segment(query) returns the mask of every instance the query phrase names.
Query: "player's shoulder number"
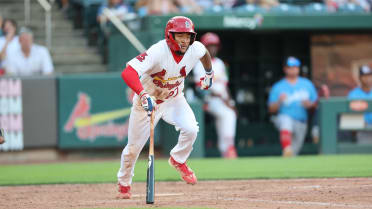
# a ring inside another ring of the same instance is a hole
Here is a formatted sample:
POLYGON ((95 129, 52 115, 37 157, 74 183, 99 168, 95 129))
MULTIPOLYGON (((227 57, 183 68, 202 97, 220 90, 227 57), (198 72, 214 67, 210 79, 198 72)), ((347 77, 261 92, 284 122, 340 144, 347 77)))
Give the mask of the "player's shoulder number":
POLYGON ((145 60, 146 56, 147 56, 149 55, 145 52, 141 54, 136 57, 140 62, 143 62, 145 60))

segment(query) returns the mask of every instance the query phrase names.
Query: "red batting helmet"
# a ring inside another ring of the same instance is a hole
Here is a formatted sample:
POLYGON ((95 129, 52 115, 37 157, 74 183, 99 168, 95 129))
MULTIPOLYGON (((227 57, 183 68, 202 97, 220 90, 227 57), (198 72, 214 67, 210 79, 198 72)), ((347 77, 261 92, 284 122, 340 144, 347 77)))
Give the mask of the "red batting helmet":
POLYGON ((172 18, 168 21, 168 22, 165 29, 165 38, 168 45, 171 50, 177 52, 175 51, 180 51, 180 47, 179 46, 175 40, 173 35, 170 33, 178 33, 176 32, 183 33, 190 33, 191 35, 190 45, 192 45, 195 40, 196 36, 196 32, 195 31, 193 22, 188 18, 183 16, 176 16, 172 18))
POLYGON ((220 40, 217 34, 209 32, 205 34, 201 37, 201 41, 205 46, 210 45, 218 45, 220 44, 220 40))

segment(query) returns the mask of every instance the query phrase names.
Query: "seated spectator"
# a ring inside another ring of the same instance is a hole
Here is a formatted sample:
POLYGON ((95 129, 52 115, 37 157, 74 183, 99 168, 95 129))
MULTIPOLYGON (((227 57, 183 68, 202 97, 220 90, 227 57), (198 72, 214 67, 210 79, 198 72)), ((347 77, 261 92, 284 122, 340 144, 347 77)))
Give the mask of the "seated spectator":
POLYGON ((142 16, 151 15, 163 15, 167 14, 186 13, 194 13, 201 14, 203 10, 202 9, 194 0, 139 0, 136 4, 136 6, 139 16, 144 17, 142 16))
POLYGON ((229 9, 233 7, 237 2, 237 0, 214 0, 214 6, 219 6, 225 9, 229 9))
POLYGON ((150 15, 160 15, 174 13, 180 13, 180 9, 177 7, 176 0, 148 0, 147 9, 147 14, 150 15))
POLYGON ((364 11, 369 12, 371 11, 372 1, 372 0, 354 0, 355 4, 360 6, 362 7, 364 11))
POLYGON ((202 12, 202 8, 197 4, 195 0, 178 0, 176 1, 179 7, 181 12, 184 13, 190 13, 201 14, 202 12))
POLYGON ((0 37, 3 35, 1 25, 2 27, 3 19, 1 13, 0 14, 0 37))
POLYGON ((333 12, 338 10, 347 8, 352 9, 356 7, 354 6, 357 6, 361 8, 365 11, 367 12, 371 11, 371 5, 372 1, 370 0, 325 0, 325 4, 326 4, 329 11, 333 12))
POLYGON ((16 21, 11 19, 5 19, 2 24, 2 30, 3 36, 0 37, 0 74, 1 76, 4 72, 4 62, 7 57, 9 57, 11 53, 19 48, 19 42, 17 34, 16 36, 17 25, 16 21))
POLYGON ((22 76, 37 75, 47 75, 53 73, 54 68, 50 54, 47 48, 33 43, 33 34, 29 29, 25 28, 21 28, 19 35, 19 39, 20 47, 14 51, 6 58, 5 63, 5 70, 7 74, 12 75, 22 76))
POLYGON ((278 0, 260 0, 259 3, 260 1, 259 5, 263 8, 267 10, 269 10, 274 7, 279 6, 279 4, 280 4, 278 0))
POLYGON ((206 10, 213 7, 214 5, 214 0, 195 0, 198 5, 204 10, 206 10))
POLYGON ((135 5, 135 10, 136 8, 137 14, 141 17, 143 17, 147 15, 148 13, 148 8, 150 1, 148 0, 138 0, 135 5))
MULTIPOLYGON (((272 7, 276 7, 280 5, 279 1, 277 0, 245 0, 245 3, 242 5, 253 5, 258 6, 262 8, 266 11, 270 10, 272 7)), ((240 5, 241 7, 241 4, 240 5)))
POLYGON ((118 17, 121 20, 125 20, 132 19, 137 15, 133 12, 133 8, 131 6, 123 4, 122 0, 108 0, 108 2, 102 4, 98 11, 97 17, 97 21, 101 24, 105 24, 108 20, 106 16, 104 15, 103 10, 106 8, 110 9, 110 11, 114 13, 114 15, 118 17))
POLYGON ((66 11, 69 7, 69 0, 61 0, 61 7, 63 11, 66 11))

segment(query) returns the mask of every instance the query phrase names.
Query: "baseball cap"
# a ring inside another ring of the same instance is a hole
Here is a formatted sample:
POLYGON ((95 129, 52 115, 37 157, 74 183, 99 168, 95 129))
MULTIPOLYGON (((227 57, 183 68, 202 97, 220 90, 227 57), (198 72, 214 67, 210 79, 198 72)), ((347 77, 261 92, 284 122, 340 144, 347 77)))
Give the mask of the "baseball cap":
POLYGON ((287 58, 286 62, 286 66, 291 67, 298 67, 302 64, 301 63, 296 57, 291 56, 287 58))
POLYGON ((368 65, 362 65, 359 69, 359 74, 360 76, 365 75, 367 75, 372 74, 372 71, 368 65))

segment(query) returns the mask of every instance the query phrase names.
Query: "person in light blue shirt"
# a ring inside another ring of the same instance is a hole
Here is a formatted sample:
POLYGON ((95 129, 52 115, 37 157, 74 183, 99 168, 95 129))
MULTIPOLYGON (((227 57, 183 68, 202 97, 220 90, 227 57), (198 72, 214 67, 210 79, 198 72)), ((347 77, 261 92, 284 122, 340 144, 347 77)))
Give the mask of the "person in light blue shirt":
MULTIPOLYGON (((364 65, 359 68, 359 75, 360 85, 349 92, 348 97, 349 100, 372 100, 372 72, 371 68, 367 65, 364 65)), ((372 143, 372 132, 368 131, 358 131, 357 134, 357 142, 360 143, 372 143)), ((365 123, 367 127, 372 127, 372 113, 366 113, 364 116, 365 123)))
POLYGON ((273 114, 277 114, 277 116, 273 118, 274 123, 279 130, 280 134, 280 141, 282 146, 283 154, 285 157, 298 155, 303 145, 307 128, 307 121, 308 117, 307 113, 307 109, 314 108, 317 100, 317 92, 312 82, 305 78, 299 76, 301 63, 296 57, 287 57, 284 68, 285 76, 284 78, 274 84, 269 95, 268 104, 269 112, 273 114))

